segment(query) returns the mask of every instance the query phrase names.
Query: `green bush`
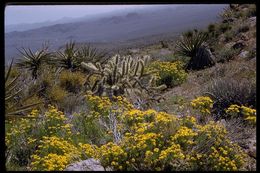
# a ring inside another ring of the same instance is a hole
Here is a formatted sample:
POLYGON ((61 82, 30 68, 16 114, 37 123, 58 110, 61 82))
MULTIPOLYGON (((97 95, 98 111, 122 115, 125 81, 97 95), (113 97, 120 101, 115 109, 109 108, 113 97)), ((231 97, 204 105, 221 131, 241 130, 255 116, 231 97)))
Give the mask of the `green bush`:
POLYGON ((217 53, 216 58, 217 62, 221 62, 224 63, 224 62, 232 60, 239 52, 239 50, 230 48, 223 47, 223 48, 219 50, 218 55, 217 53))
POLYGON ((65 70, 61 72, 60 77, 60 86, 66 90, 66 91, 74 93, 77 93, 83 89, 83 86, 85 82, 85 75, 83 73, 79 72, 73 72, 65 70))
POLYGON ((226 115, 224 110, 228 108, 230 105, 235 104, 239 105, 252 106, 254 109, 256 106, 256 85, 248 80, 238 81, 228 78, 229 79, 223 78, 217 80, 212 82, 211 84, 207 89, 207 91, 214 100, 213 108, 213 112, 215 116, 217 119, 222 118, 226 118, 222 115, 226 115))
POLYGON ((227 32, 225 31, 231 30, 232 27, 231 24, 227 23, 221 23, 219 26, 219 30, 223 33, 227 32))

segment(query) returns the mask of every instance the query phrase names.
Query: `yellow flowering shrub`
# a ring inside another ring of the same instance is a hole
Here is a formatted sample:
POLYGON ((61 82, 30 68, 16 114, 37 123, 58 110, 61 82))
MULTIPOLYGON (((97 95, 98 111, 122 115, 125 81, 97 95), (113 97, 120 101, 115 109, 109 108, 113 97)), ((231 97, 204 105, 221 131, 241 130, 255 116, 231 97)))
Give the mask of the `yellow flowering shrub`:
MULTIPOLYGON (((96 138, 99 134, 98 130, 107 130, 107 136, 118 134, 120 140, 106 139, 106 135, 102 136, 103 142, 92 140, 77 140, 81 136, 86 136, 85 132, 81 128, 73 127, 70 121, 63 113, 52 106, 49 106, 49 110, 41 115, 36 109, 28 116, 32 119, 25 119, 12 128, 12 132, 9 130, 6 139, 6 144, 11 145, 13 134, 22 136, 27 133, 32 135, 24 136, 23 140, 26 140, 26 144, 35 148, 30 153, 31 156, 27 164, 31 170, 64 170, 69 164, 83 159, 94 158, 100 161, 105 168, 109 167, 115 170, 126 170, 130 171, 139 170, 154 170, 158 171, 162 170, 181 171, 186 170, 213 171, 241 170, 246 166, 245 158, 247 157, 239 146, 228 139, 226 130, 221 124, 210 121, 204 125, 198 124, 194 116, 189 116, 179 117, 163 112, 158 112, 152 109, 143 111, 135 109, 127 100, 122 97, 116 97, 113 102, 106 97, 99 97, 88 94, 87 99, 90 104, 90 110, 84 116, 78 115, 73 115, 73 118, 81 116, 80 122, 89 122, 89 127, 94 129, 89 137, 96 138), (113 119, 112 123, 103 125, 111 119, 113 119), (92 127, 93 122, 98 124, 92 127), (36 129, 37 133, 33 133, 36 129)), ((249 116, 256 113, 250 109, 242 107, 243 113, 249 116)), ((212 103, 207 99, 208 103, 202 104, 198 101, 194 103, 209 108, 212 103)), ((17 141, 16 145, 21 144, 17 141)))
POLYGON ((210 111, 213 106, 213 102, 210 97, 204 97, 202 96, 197 98, 193 100, 192 100, 191 104, 193 108, 198 110, 203 114, 210 114, 210 111))
POLYGON ((171 62, 153 61, 148 68, 148 71, 158 70, 157 71, 155 74, 156 79, 157 77, 157 83, 158 85, 165 84, 168 86, 166 87, 172 87, 178 85, 182 83, 186 80, 187 76, 187 74, 184 69, 183 66, 184 66, 183 62, 179 61, 171 62))
POLYGON ((10 121, 11 128, 6 129, 6 145, 8 150, 10 150, 10 162, 13 162, 18 158, 17 162, 21 165, 26 165, 30 163, 31 159, 30 155, 35 152, 36 148, 41 144, 40 140, 42 140, 43 136, 50 136, 54 135, 59 137, 64 138, 64 137, 69 139, 72 135, 72 130, 71 132, 72 125, 68 121, 63 112, 59 111, 53 106, 50 105, 48 111, 42 114, 37 110, 32 110, 30 114, 25 118, 10 121), (23 161, 21 163, 21 157, 23 161))
POLYGON ((100 147, 101 154, 100 159, 103 166, 107 167, 111 167, 115 170, 163 170, 167 169, 172 170, 239 170, 244 166, 243 153, 240 148, 229 141, 226 136, 226 131, 224 127, 212 121, 205 125, 198 125, 195 118, 191 116, 183 117, 185 118, 178 118, 175 116, 153 110, 142 111, 134 109, 124 112, 123 116, 125 128, 123 139, 118 144, 110 142, 100 147), (225 156, 226 166, 222 165, 222 161, 215 158, 212 147, 218 148, 226 146, 225 156), (212 160, 207 159, 209 155, 212 155, 212 160))
POLYGON ((32 170, 41 170, 45 171, 62 170, 69 164, 75 161, 79 160, 81 154, 75 146, 70 142, 56 136, 46 137, 48 136, 43 136, 43 138, 40 142, 40 144, 34 154, 31 156, 32 158, 31 166, 32 170))
POLYGON ((227 114, 234 117, 239 116, 243 116, 246 121, 250 124, 251 124, 255 125, 256 123, 256 110, 242 105, 242 106, 237 105, 233 104, 235 105, 230 105, 225 111, 227 114))
POLYGON ((80 149, 83 153, 83 158, 89 158, 91 157, 98 158, 99 154, 99 148, 95 145, 92 144, 92 145, 86 143, 86 144, 79 143, 79 147, 80 149))

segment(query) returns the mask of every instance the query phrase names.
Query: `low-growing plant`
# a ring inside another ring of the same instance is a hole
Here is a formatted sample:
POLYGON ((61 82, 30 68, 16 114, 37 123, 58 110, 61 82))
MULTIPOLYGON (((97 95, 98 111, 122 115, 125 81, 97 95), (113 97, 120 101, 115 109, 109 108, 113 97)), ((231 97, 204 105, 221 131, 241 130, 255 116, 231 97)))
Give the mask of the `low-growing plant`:
POLYGON ((256 110, 249 107, 243 106, 244 105, 240 106, 235 104, 231 105, 224 111, 228 114, 228 115, 233 117, 237 117, 239 116, 244 118, 244 120, 250 124, 256 125, 256 110))
POLYGON ((60 86, 65 89, 65 90, 69 92, 76 93, 80 92, 83 88, 86 78, 84 74, 80 72, 72 72, 64 70, 64 71, 61 72, 59 78, 60 82, 60 86))
POLYGON ((231 60, 235 58, 234 57, 239 53, 239 50, 237 49, 230 48, 224 47, 221 49, 220 50, 216 56, 216 61, 219 62, 223 63, 231 60))
POLYGON ((235 36, 235 32, 231 30, 229 31, 228 31, 224 34, 225 42, 228 42, 232 40, 235 36))
POLYGON ((61 102, 65 99, 68 94, 68 92, 62 88, 57 84, 54 85, 50 88, 47 90, 47 95, 51 102, 53 103, 57 103, 61 102))
POLYGON ((151 63, 149 69, 152 70, 157 70, 156 74, 155 74, 157 78, 156 81, 157 81, 157 85, 161 85, 164 84, 168 87, 173 87, 179 85, 185 81, 187 77, 187 74, 184 69, 184 65, 181 61, 171 62, 173 63, 169 62, 153 61, 155 62, 151 63))
MULTIPOLYGON (((17 120, 6 121, 6 135, 5 139, 6 145, 6 157, 7 159, 6 164, 9 166, 16 164, 23 166, 27 166, 32 164, 32 170, 46 169, 51 170, 55 169, 49 167, 47 162, 56 162, 55 164, 62 164, 55 161, 56 160, 46 160, 46 158, 49 154, 52 155, 51 147, 53 144, 54 148, 56 144, 61 144, 63 141, 59 142, 53 141, 53 143, 50 143, 50 146, 44 144, 44 140, 51 138, 66 139, 70 140, 72 136, 72 127, 73 125, 68 122, 68 120, 63 113, 59 111, 53 106, 49 106, 49 110, 42 114, 37 110, 33 110, 29 115, 24 118, 17 120), (43 152, 45 153, 41 153, 45 147, 51 149, 43 152), (31 155, 35 155, 35 157, 31 158, 31 155), (42 163, 45 162, 45 165, 42 163)), ((54 153, 61 157, 63 155, 59 153, 54 153)), ((71 157, 71 153, 67 153, 67 157, 71 157)), ((59 148, 62 153, 64 148, 59 148)), ((57 170, 58 166, 54 168, 57 170)), ((65 143, 69 142, 64 141, 65 143)))
POLYGON ((221 78, 223 79, 214 80, 208 88, 208 92, 207 93, 213 98, 214 102, 212 111, 215 116, 215 118, 219 119, 220 118, 225 118, 225 109, 227 109, 230 105, 235 104, 239 105, 252 106, 254 109, 256 105, 256 88, 255 84, 247 80, 238 81, 231 79, 221 78))
POLYGON ((213 102, 210 97, 206 97, 200 96, 202 97, 197 97, 197 98, 191 101, 191 104, 193 108, 199 111, 200 115, 201 115, 200 119, 204 124, 207 121, 208 117, 209 115, 210 117, 212 106, 213 108, 213 102))
POLYGON ((220 32, 224 33, 229 30, 231 30, 232 26, 228 23, 222 23, 220 24, 218 30, 219 28, 220 32))

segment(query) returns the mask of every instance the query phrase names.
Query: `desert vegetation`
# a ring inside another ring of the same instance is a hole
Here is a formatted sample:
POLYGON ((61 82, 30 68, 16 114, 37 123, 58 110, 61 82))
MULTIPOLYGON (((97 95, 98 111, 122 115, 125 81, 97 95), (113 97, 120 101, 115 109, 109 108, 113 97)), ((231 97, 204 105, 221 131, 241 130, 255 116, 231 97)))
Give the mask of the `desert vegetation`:
MULTIPOLYGON (((5 70, 5 165, 7 170, 45 171, 55 171, 72 170, 71 166, 79 162, 94 159, 103 170, 147 171, 249 171, 256 170, 256 52, 255 21, 256 9, 253 4, 232 4, 221 13, 222 22, 211 24, 204 30, 198 30, 184 31, 175 43, 158 42, 159 46, 141 48, 140 53, 130 54, 126 53, 111 55, 107 52, 88 45, 78 45, 72 41, 68 42, 63 49, 51 52, 45 43, 42 49, 34 52, 30 49, 20 49, 21 57, 18 62, 11 62, 5 70), (161 51, 162 49, 173 50, 171 53, 154 57, 150 52, 161 51)), ((77 168, 73 170, 97 170, 93 168, 77 168)))

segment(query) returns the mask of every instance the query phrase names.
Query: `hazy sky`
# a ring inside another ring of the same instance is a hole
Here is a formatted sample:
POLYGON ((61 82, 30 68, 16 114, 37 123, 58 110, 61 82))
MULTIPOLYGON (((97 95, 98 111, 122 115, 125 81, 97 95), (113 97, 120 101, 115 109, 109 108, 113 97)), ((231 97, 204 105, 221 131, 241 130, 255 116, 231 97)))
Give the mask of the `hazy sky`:
POLYGON ((51 21, 60 19, 64 17, 73 17, 71 18, 81 17, 87 15, 91 15, 121 10, 126 9, 137 9, 144 8, 150 6, 150 7, 153 5, 25 5, 9 5, 11 6, 6 6, 5 11, 5 23, 6 25, 23 23, 27 23, 44 22, 49 20, 51 21))

